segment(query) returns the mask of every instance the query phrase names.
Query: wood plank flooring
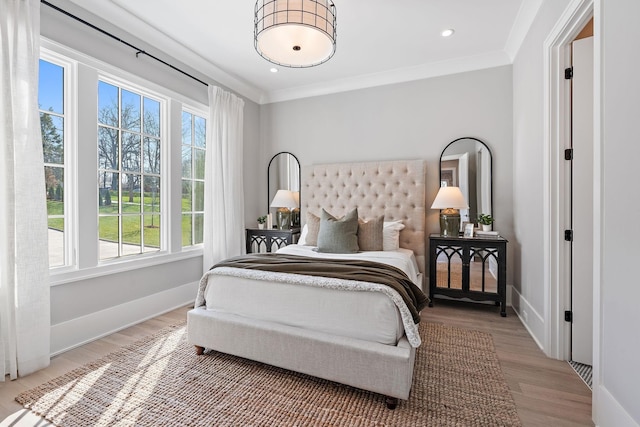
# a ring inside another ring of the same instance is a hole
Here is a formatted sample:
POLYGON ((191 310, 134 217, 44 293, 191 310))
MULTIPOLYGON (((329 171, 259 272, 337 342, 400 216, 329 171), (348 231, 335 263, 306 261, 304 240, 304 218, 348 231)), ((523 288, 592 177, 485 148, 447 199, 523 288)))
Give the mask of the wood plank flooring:
MULTIPOLYGON (((433 308, 425 308, 421 316, 426 321, 479 330, 492 334, 503 372, 515 400, 519 414, 524 426, 591 426, 591 391, 566 362, 547 358, 537 346, 512 310, 508 310, 507 318, 499 317, 499 307, 442 300, 436 300, 433 308)), ((189 307, 183 307, 52 358, 50 367, 29 376, 13 381, 0 383, 0 426, 35 426, 42 427, 50 425, 22 408, 14 399, 17 394, 113 351, 142 337, 185 318, 189 307)))

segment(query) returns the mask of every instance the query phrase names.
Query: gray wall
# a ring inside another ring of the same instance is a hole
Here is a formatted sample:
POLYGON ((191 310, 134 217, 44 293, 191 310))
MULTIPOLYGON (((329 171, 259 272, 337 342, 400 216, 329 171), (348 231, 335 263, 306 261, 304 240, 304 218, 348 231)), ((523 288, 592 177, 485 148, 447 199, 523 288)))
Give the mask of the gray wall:
MULTIPOLYGON (((430 207, 439 187, 439 160, 441 152, 450 141, 463 136, 471 136, 483 140, 492 151, 494 170, 494 195, 495 229, 508 239, 513 236, 512 187, 512 88, 511 65, 495 68, 317 97, 271 104, 261 106, 262 156, 266 177, 266 165, 271 156, 280 151, 290 151, 298 157, 302 165, 336 162, 367 161, 401 159, 427 159, 427 202, 430 207)), ((428 211, 427 232, 439 232, 438 211, 428 211)), ((266 206, 266 194, 261 193, 261 206, 266 206)))
MULTIPOLYGON (((541 316, 545 313, 543 265, 543 219, 545 219, 543 177, 546 161, 543 144, 544 138, 543 95, 543 42, 569 2, 564 0, 545 1, 519 51, 513 66, 514 94, 514 156, 513 161, 514 177, 514 195, 515 238, 512 243, 515 252, 514 269, 516 288, 529 305, 541 316)), ((537 336, 538 342, 544 342, 543 337, 537 336)))
POLYGON ((640 250, 637 243, 640 239, 640 227, 636 224, 640 212, 640 202, 635 175, 640 155, 640 146, 637 140, 637 123, 640 116, 640 81, 636 78, 629 78, 628 70, 637 70, 640 66, 640 28, 637 24, 637 18, 640 14, 640 1, 598 0, 597 4, 601 13, 601 27, 596 18, 596 35, 601 32, 602 44, 596 58, 601 58, 600 71, 602 75, 601 100, 601 140, 596 153, 596 162, 601 161, 602 175, 598 176, 601 194, 600 210, 594 218, 601 219, 601 251, 596 259, 601 270, 596 279, 600 285, 597 291, 600 301, 599 331, 600 387, 593 392, 599 398, 595 406, 598 425, 640 425, 640 371, 637 366, 640 352, 640 335, 637 328, 640 323, 640 289, 637 272, 634 267, 638 261, 640 250), (620 404, 635 422, 621 418, 614 418, 608 409, 616 409, 615 401, 620 404), (620 203, 624 200, 624 209, 620 203))
MULTIPOLYGON (((169 262, 164 264, 94 277, 57 285, 51 288, 51 318, 53 326, 94 313, 200 280, 202 270, 202 256, 192 258, 169 262)), ((207 87, 143 55, 136 58, 134 50, 95 31, 43 5, 41 9, 41 34, 48 39, 160 85, 202 104, 208 105, 207 87)), ((250 184, 256 180, 255 172, 259 161, 255 155, 259 141, 259 106, 245 98, 244 121, 245 183, 249 183, 244 194, 249 217, 253 220, 253 212, 259 190, 250 184)), ((163 56, 161 49, 153 49, 135 37, 66 1, 57 1, 60 7, 120 37, 128 42, 140 47, 197 77, 213 84, 217 83, 176 60, 163 56)), ((81 202, 91 204, 86 211, 93 212, 93 199, 90 194, 87 198, 80 198, 81 202)), ((92 222, 90 218, 84 218, 82 213, 85 209, 81 206, 80 223, 92 222)), ((172 183, 180 180, 179 174, 170 177, 172 183)), ((79 123, 79 127, 94 126, 95 124, 79 123)), ((172 168, 175 173, 180 174, 179 168, 172 168)), ((176 306, 186 301, 175 301, 176 306)), ((173 144, 181 144, 174 139, 173 144)))
MULTIPOLYGON (((640 57, 629 53, 640 50, 640 29, 636 22, 640 9, 640 2, 620 0, 595 0, 595 26, 596 96, 594 176, 596 182, 594 218, 601 220, 594 231, 594 265, 583 266, 594 271, 594 372, 593 411, 596 426, 640 426, 640 372, 637 368, 637 356, 640 352, 640 337, 636 325, 640 324, 640 289, 634 267, 640 253, 636 243, 640 237, 640 227, 634 226, 635 217, 640 213, 640 199, 630 180, 640 154, 640 146, 632 136, 637 134, 636 118, 640 116, 640 81, 629 77, 628 70, 640 68, 640 57), (626 200, 624 208, 620 208, 620 200, 626 200)), ((517 249, 514 280, 523 298, 542 315, 554 307, 545 307, 544 280, 542 267, 544 252, 543 230, 544 202, 543 173, 548 164, 543 152, 544 127, 543 43, 569 4, 570 0, 545 0, 513 64, 514 100, 514 145, 513 149, 515 241, 517 249)))

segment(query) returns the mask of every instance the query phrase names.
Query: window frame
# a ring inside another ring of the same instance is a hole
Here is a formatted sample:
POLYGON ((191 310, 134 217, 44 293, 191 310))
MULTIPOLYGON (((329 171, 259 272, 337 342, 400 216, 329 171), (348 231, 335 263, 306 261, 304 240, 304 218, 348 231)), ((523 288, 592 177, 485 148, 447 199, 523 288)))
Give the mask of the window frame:
POLYGON ((63 148, 64 188, 63 193, 64 215, 63 213, 64 231, 63 239, 64 249, 64 265, 50 267, 50 273, 61 273, 75 270, 78 264, 77 260, 78 246, 78 210, 77 159, 77 61, 45 47, 41 47, 39 59, 61 67, 63 71, 63 148))
POLYGON ((67 194, 70 184, 76 197, 65 210, 74 216, 71 220, 74 236, 70 237, 73 247, 72 258, 75 264, 62 268, 51 268, 49 282, 52 287, 119 273, 148 268, 173 262, 202 257, 203 245, 181 248, 181 232, 174 230, 176 223, 181 224, 180 200, 169 198, 177 192, 177 198, 181 197, 181 172, 176 173, 175 169, 181 170, 181 154, 181 113, 183 105, 188 106, 204 118, 208 118, 209 106, 193 98, 71 48, 41 36, 41 59, 68 62, 73 70, 68 87, 69 94, 65 99, 65 108, 69 113, 68 132, 64 135, 71 141, 73 152, 65 145, 66 155, 71 156, 72 175, 67 178, 67 194), (161 197, 169 207, 162 220, 167 222, 163 239, 166 250, 99 261, 97 220, 98 216, 98 205, 96 189, 98 185, 97 149, 97 87, 99 79, 114 81, 149 94, 154 98, 162 98, 167 100, 162 132, 166 135, 165 160, 162 165, 167 181, 163 188, 161 197), (80 141, 93 142, 92 156, 87 156, 86 147, 78 145, 80 141), (93 172, 86 170, 90 162, 93 172))
MULTIPOLYGON (((193 175, 195 168, 193 155, 192 157, 191 164, 191 177, 187 179, 192 183, 192 190, 191 194, 192 198, 191 203, 192 210, 186 213, 191 215, 192 220, 191 239, 191 245, 183 245, 181 240, 181 246, 183 250, 191 250, 191 248, 199 248, 203 247, 204 242, 197 243, 193 244, 194 228, 195 226, 193 220, 195 214, 202 213, 203 217, 203 228, 204 226, 204 194, 203 197, 203 211, 198 211, 194 210, 195 202, 195 195, 193 183, 198 182, 203 182, 203 186, 206 186, 205 182, 206 178, 206 172, 202 180, 193 178, 193 175)), ((207 138, 209 122, 208 115, 205 111, 196 108, 189 105, 183 105, 181 111, 181 118, 183 113, 191 114, 192 118, 192 124, 194 124, 195 117, 199 117, 205 121, 205 145, 204 149, 196 147, 193 143, 194 139, 193 135, 194 127, 192 126, 192 143, 188 146, 192 149, 201 149, 205 154, 205 163, 206 165, 207 142, 207 138)), ((182 163, 180 176, 182 190, 182 182, 184 179, 182 169, 182 163)), ((186 146, 181 137, 181 149, 186 146)), ((181 221, 184 213, 181 207, 181 221)))
MULTIPOLYGON (((109 73, 98 71, 96 89, 101 81, 118 88, 119 94, 124 90, 140 95, 142 100, 146 98, 156 101, 160 104, 160 134, 159 138, 160 144, 160 170, 159 174, 160 184, 160 228, 159 251, 143 252, 136 254, 121 254, 115 257, 102 259, 98 248, 98 264, 106 264, 120 260, 152 256, 169 253, 167 237, 170 233, 169 222, 166 217, 170 215, 168 201, 170 194, 167 187, 170 185, 169 168, 167 163, 171 161, 168 150, 170 137, 168 121, 170 116, 168 106, 171 98, 132 82, 109 73)), ((103 124, 96 120, 96 133, 100 126, 117 129, 120 134, 121 141, 123 129, 119 118, 117 128, 103 124)), ((117 172, 120 176, 119 181, 119 190, 122 186, 122 164, 120 160, 117 172)), ((121 227, 119 227, 118 253, 123 245, 121 227)), ((142 123, 140 124, 141 146, 145 143, 142 123)), ((108 215, 101 215, 97 205, 98 228, 100 219, 108 215)), ((134 215, 124 215, 119 207, 120 212, 114 216, 121 218, 134 215)), ((139 174, 142 178, 148 175, 143 172, 144 167, 141 163, 141 168, 139 174)), ((144 214, 141 210, 137 215, 143 218, 142 226, 144 226, 144 214)), ((96 161, 96 181, 100 170, 96 161)), ((97 94, 95 107, 98 111, 99 96, 97 94)), ((98 158, 97 139, 96 137, 96 159, 98 158)), ((119 109, 121 106, 121 95, 118 99, 119 109)), ((142 228, 141 230, 141 242, 144 241, 142 228)), ((97 244, 100 244, 99 227, 97 244)), ((96 182, 96 190, 99 188, 99 182, 96 182)), ((118 197, 123 198, 121 190, 118 197)), ((118 148, 120 151, 122 143, 120 143, 118 148)))

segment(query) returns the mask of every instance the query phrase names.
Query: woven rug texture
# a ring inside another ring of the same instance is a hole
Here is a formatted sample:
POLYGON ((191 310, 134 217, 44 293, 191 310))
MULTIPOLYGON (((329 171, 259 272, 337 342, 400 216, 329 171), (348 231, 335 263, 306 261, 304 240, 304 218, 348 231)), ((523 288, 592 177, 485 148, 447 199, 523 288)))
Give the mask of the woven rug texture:
POLYGON ((419 328, 423 343, 417 352, 412 390, 409 400, 401 401, 396 410, 388 410, 381 395, 209 350, 202 356, 196 356, 194 348, 186 342, 186 328, 184 323, 169 327, 113 353, 18 395, 16 401, 58 426, 303 426, 521 426, 512 396, 502 374, 491 336, 484 332, 422 322, 419 328))

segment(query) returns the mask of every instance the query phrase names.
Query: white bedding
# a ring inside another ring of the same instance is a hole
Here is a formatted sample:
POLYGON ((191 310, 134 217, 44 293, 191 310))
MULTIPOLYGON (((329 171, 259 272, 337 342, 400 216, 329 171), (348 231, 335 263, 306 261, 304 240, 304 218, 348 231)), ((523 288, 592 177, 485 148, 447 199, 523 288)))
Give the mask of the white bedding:
MULTIPOLYGON (((292 274, 261 272, 224 267, 216 269, 217 273, 206 275, 206 286, 202 295, 207 309, 244 316, 332 334, 390 345, 395 345, 404 334, 416 348, 421 342, 406 306, 401 314, 398 299, 404 304, 397 292, 383 285, 352 282, 337 288, 334 282, 338 280, 319 278, 326 282, 331 281, 328 288, 318 282, 318 278, 292 274), (269 283, 265 283, 264 277, 272 278, 269 283), (291 283, 294 275, 298 283, 291 283)), ((412 251, 404 249, 396 251, 365 252, 353 254, 329 254, 313 252, 310 246, 291 245, 277 251, 282 253, 323 258, 364 259, 392 265, 403 270, 419 287, 420 277, 412 251)))

